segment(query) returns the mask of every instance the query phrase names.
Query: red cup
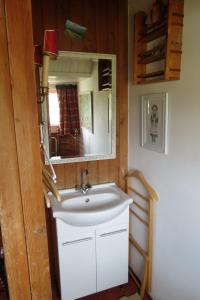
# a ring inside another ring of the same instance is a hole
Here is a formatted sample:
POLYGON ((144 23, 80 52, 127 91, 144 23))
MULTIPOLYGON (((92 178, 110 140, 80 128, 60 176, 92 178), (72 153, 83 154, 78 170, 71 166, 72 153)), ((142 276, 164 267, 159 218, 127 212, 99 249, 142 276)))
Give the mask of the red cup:
POLYGON ((57 31, 55 30, 45 30, 44 35, 44 41, 43 50, 44 54, 51 56, 51 58, 56 58, 58 54, 58 38, 57 31))

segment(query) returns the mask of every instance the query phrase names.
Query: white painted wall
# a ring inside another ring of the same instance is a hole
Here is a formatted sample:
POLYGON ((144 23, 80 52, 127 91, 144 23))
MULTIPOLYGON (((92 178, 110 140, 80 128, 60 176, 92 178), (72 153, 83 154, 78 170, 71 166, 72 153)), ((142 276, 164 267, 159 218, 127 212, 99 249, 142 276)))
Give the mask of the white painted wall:
POLYGON ((89 132, 86 128, 82 128, 83 132, 84 148, 84 154, 103 155, 111 153, 111 130, 108 130, 108 109, 110 109, 108 103, 110 95, 110 91, 99 91, 98 86, 98 62, 94 62, 93 65, 92 77, 80 80, 79 85, 79 95, 83 92, 89 91, 93 91, 93 106, 94 128, 94 133, 89 132))
MULTIPOLYGON (((129 169, 141 169, 147 178, 157 190, 160 196, 160 200, 156 205, 154 239, 154 247, 153 282, 152 295, 155 300, 200 300, 200 193, 199 189, 200 183, 200 33, 200 0, 185 0, 185 8, 182 63, 181 80, 168 83, 164 83, 135 86, 131 83, 131 75, 129 85, 129 169), (147 150, 140 147, 140 96, 145 93, 164 92, 169 92, 169 154, 165 155, 147 150)), ((132 17, 135 11, 150 7, 152 1, 146 0, 129 0, 130 34, 129 38, 130 46, 130 75, 132 66, 132 17)))

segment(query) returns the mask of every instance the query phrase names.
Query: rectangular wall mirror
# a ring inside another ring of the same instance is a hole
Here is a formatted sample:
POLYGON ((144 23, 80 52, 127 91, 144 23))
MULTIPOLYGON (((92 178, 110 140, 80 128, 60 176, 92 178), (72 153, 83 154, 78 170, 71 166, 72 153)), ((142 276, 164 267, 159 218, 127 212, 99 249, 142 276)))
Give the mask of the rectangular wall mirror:
POLYGON ((49 94, 48 101, 42 104, 42 117, 44 124, 44 142, 51 162, 55 164, 106 159, 112 159, 116 157, 116 56, 109 54, 86 53, 61 51, 56 60, 50 60, 48 79, 49 85, 49 94))

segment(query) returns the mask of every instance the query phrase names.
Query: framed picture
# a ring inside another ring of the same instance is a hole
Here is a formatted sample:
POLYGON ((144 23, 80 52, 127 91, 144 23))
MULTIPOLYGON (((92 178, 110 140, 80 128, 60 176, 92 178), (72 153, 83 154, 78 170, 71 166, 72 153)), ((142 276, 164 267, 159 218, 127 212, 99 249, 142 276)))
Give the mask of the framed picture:
POLYGON ((88 92, 80 93, 79 97, 80 123, 82 125, 80 126, 85 128, 92 133, 94 133, 93 116, 93 92, 91 91, 88 92))
POLYGON ((150 94, 142 95, 141 98, 141 146, 147 149, 155 151, 161 153, 167 154, 167 137, 168 115, 168 93, 156 93, 154 94, 150 94))

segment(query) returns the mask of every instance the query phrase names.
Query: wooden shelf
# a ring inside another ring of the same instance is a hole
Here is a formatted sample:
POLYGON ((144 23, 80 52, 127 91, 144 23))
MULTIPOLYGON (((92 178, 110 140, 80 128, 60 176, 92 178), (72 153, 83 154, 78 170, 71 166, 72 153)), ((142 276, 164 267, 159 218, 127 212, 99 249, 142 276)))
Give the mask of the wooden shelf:
POLYGON ((162 27, 151 32, 152 33, 147 33, 147 34, 142 36, 139 41, 140 42, 142 42, 147 43, 163 36, 167 34, 167 29, 166 25, 162 27))
POLYGON ((166 25, 167 25, 167 20, 165 17, 165 19, 152 24, 146 25, 145 25, 144 29, 141 33, 141 35, 145 35, 146 34, 151 32, 149 31, 154 31, 166 25))
POLYGON ((102 70, 103 73, 108 72, 110 72, 111 74, 112 71, 110 67, 108 67, 102 70))
POLYGON ((98 63, 98 68, 99 86, 99 91, 108 90, 112 89, 112 65, 111 60, 105 59, 100 59, 98 63))
POLYGON ((101 87, 109 87, 113 86, 109 83, 105 83, 101 85, 103 86, 101 87))
POLYGON ((157 82, 161 81, 178 80, 180 79, 181 65, 182 43, 184 0, 168 0, 167 10, 162 19, 158 22, 148 25, 145 24, 148 15, 144 12, 139 12, 135 15, 134 24, 134 53, 133 58, 134 69, 133 76, 135 84, 140 84, 157 82), (153 41, 153 45, 149 43, 153 41))
POLYGON ((103 72, 102 77, 111 76, 113 74, 110 72, 106 72, 108 73, 104 73, 103 72))
POLYGON ((165 54, 161 54, 157 55, 144 58, 142 58, 137 62, 140 64, 147 64, 151 63, 165 59, 165 54))

